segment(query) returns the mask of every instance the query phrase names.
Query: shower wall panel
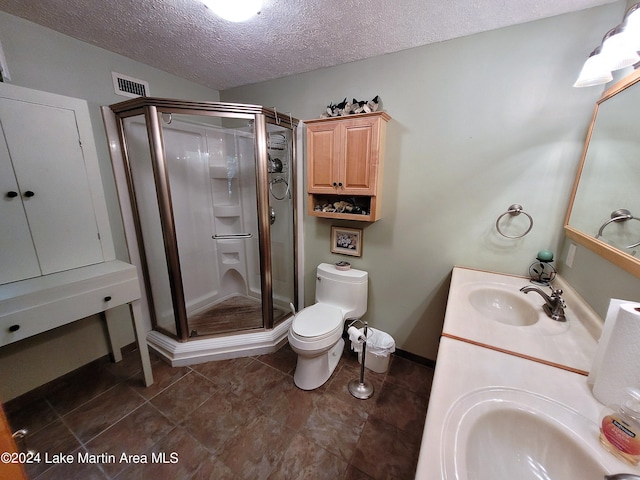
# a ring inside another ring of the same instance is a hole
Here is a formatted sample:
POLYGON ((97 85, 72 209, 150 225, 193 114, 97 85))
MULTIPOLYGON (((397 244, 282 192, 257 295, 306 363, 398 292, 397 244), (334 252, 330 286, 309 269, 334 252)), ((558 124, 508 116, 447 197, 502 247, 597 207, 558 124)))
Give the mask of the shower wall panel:
POLYGON ((207 131, 202 128, 173 121, 170 125, 163 125, 165 152, 170 181, 172 204, 179 252, 183 286, 187 313, 203 308, 217 300, 219 292, 219 276, 216 247, 216 243, 212 237, 215 233, 213 225, 213 214, 211 202, 211 188, 209 180, 209 154, 207 150, 207 131))

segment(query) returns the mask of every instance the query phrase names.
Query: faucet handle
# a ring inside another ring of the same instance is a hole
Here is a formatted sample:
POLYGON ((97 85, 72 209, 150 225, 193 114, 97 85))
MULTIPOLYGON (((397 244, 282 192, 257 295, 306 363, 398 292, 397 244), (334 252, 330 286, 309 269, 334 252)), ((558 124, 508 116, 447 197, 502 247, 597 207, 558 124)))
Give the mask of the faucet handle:
POLYGON ((558 303, 562 308, 566 308, 566 303, 564 299, 560 296, 564 293, 562 289, 556 289, 551 286, 550 287, 552 292, 551 294, 551 298, 558 301, 558 303))

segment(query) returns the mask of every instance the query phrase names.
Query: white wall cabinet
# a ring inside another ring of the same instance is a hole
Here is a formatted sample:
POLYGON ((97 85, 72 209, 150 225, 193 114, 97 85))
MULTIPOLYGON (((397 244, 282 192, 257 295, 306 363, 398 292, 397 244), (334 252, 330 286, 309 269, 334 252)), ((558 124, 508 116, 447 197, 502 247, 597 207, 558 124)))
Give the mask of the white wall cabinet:
POLYGON ((136 267, 116 259, 87 102, 82 100, 0 83, 0 346, 7 345, 92 315, 102 313, 105 320, 114 361, 122 358, 113 333, 114 316, 110 314, 114 307, 130 303, 146 384, 153 381, 139 301, 141 294, 136 267))
MULTIPOLYGON (((93 187, 102 196, 102 185, 91 185, 91 154, 86 155, 79 127, 82 115, 75 100, 41 103, 34 103, 28 94, 24 99, 0 97, 0 126, 3 135, 0 141, 1 186, 4 196, 0 210, 0 221, 3 226, 1 236, 1 260, 0 283, 6 283, 99 263, 105 261, 99 226, 100 204, 96 205, 91 194, 93 187)), ((102 224, 102 230, 108 230, 108 225, 102 224)))

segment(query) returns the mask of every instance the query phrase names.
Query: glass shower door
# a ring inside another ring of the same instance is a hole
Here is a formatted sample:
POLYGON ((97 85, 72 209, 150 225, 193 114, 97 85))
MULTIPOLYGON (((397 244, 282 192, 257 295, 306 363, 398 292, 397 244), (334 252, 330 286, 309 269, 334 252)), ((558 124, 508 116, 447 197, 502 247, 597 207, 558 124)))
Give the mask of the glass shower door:
POLYGON ((149 306, 154 325, 157 329, 178 337, 178 332, 174 308, 173 293, 171 286, 172 280, 165 250, 164 238, 158 200, 157 184, 155 180, 153 160, 148 137, 147 123, 144 115, 137 115, 123 119, 123 128, 126 139, 128 166, 135 199, 135 209, 138 219, 139 235, 141 239, 141 248, 143 252, 144 264, 148 295, 150 299, 149 306))
POLYGON ((268 175, 269 191, 271 253, 273 305, 273 318, 274 326, 286 318, 290 311, 290 304, 296 305, 295 284, 295 242, 294 201, 293 134, 292 130, 272 124, 267 124, 268 175))
POLYGON ((170 118, 164 114, 162 125, 165 154, 169 179, 188 328, 190 337, 231 332, 262 327, 260 268, 256 198, 256 176, 253 123, 246 120, 192 115, 172 114, 170 118))

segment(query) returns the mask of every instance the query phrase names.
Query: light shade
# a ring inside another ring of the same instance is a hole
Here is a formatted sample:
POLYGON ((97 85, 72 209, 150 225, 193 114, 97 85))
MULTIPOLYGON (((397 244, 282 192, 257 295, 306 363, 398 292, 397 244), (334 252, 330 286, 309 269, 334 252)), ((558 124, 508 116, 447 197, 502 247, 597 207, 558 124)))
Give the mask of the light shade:
POLYGON ((624 32, 627 37, 627 40, 631 47, 636 51, 640 51, 640 3, 631 7, 625 15, 624 32))
POLYGON ((253 16, 259 13, 262 5, 262 0, 202 0, 205 5, 221 18, 233 22, 242 22, 247 20, 253 16))
POLYGON ((597 47, 590 55, 583 66, 578 78, 573 86, 576 87, 585 87, 599 85, 607 83, 613 79, 607 60, 601 55, 601 47, 597 47))
POLYGON ((640 57, 632 47, 629 41, 630 34, 626 33, 621 25, 606 34, 603 40, 601 55, 605 58, 610 70, 614 71, 620 69, 630 66, 640 61, 640 57))

